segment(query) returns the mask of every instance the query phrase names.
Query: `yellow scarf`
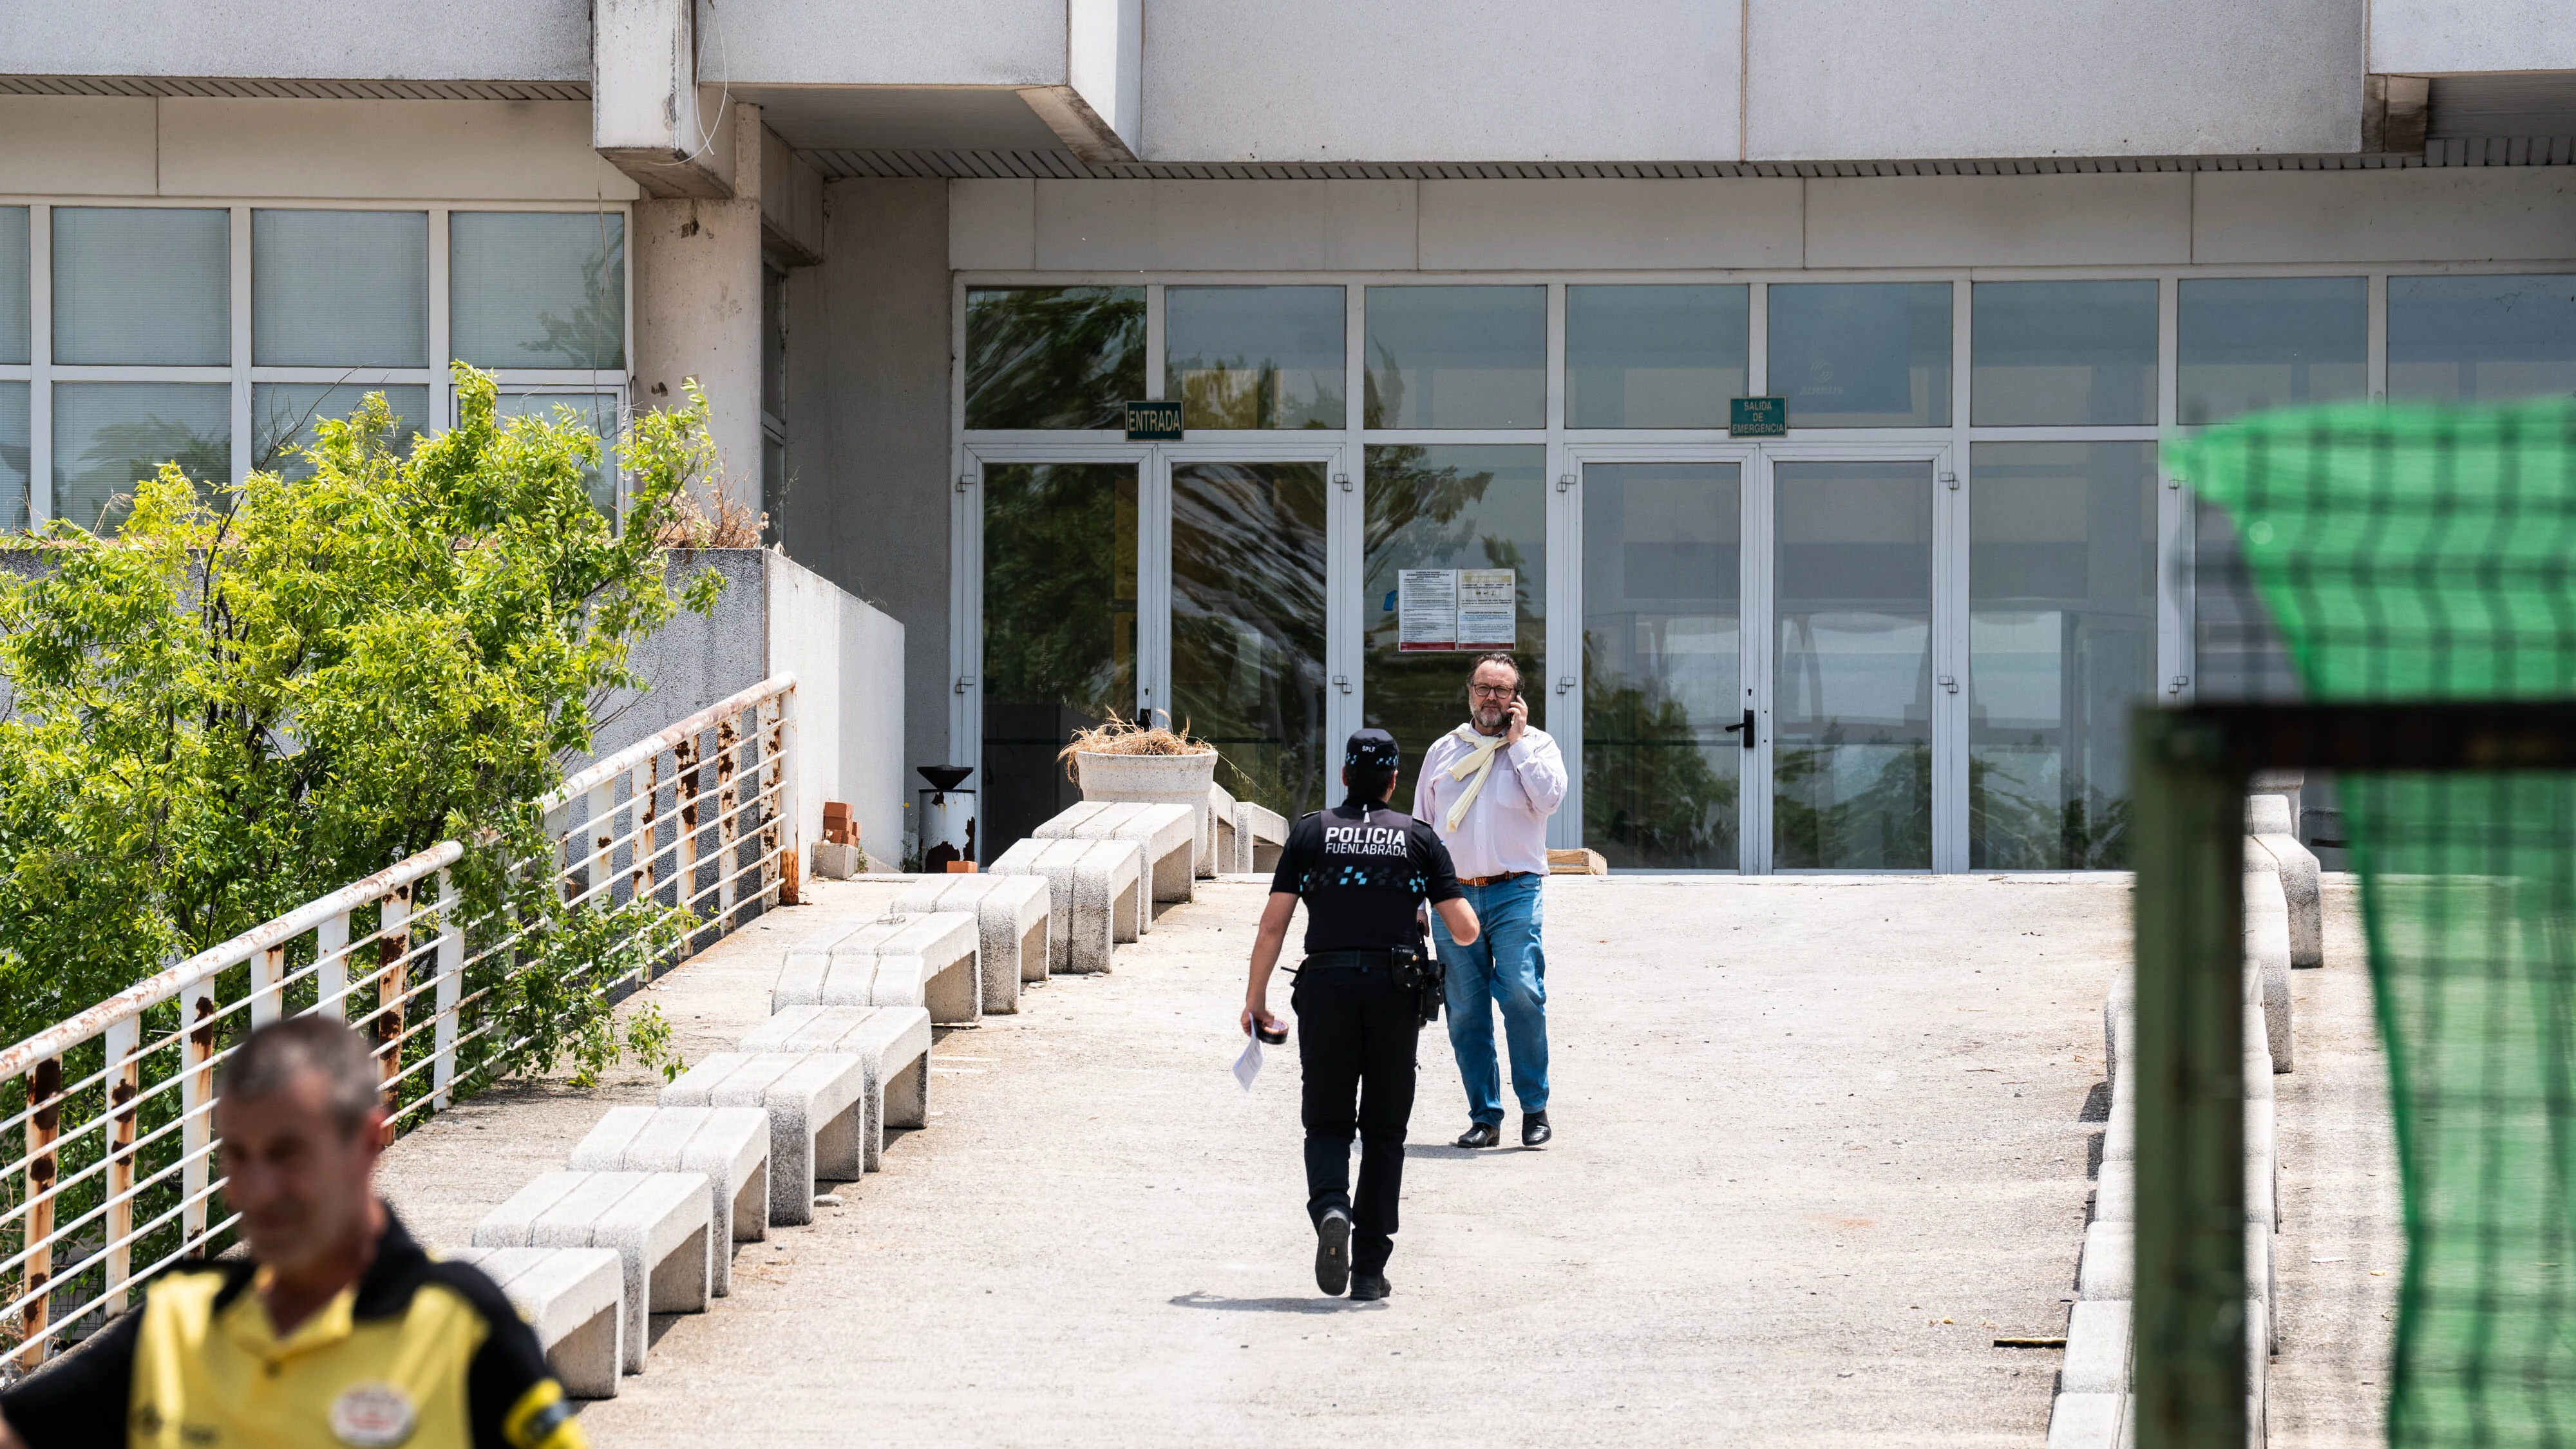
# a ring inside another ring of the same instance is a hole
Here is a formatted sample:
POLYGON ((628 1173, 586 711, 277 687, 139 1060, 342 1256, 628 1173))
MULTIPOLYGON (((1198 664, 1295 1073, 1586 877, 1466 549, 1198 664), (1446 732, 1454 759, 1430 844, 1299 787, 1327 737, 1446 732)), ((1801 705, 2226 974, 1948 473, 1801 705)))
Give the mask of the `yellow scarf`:
POLYGON ((1446 813, 1443 834, 1454 834, 1491 773, 1494 756, 1503 742, 1504 735, 1485 736, 1476 732, 1471 724, 1462 724, 1453 733, 1470 745, 1470 751, 1446 771, 1452 780, 1465 780, 1472 772, 1474 779, 1446 813))

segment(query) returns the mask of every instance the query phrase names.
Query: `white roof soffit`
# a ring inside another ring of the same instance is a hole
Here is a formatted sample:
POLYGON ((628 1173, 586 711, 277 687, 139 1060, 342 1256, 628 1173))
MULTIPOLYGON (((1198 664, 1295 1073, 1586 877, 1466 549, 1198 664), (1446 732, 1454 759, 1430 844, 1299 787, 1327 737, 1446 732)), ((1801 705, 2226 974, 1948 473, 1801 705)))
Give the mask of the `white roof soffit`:
POLYGON ((0 76, 0 94, 390 100, 587 101, 592 89, 587 82, 563 80, 484 80, 286 79, 150 76, 0 76))

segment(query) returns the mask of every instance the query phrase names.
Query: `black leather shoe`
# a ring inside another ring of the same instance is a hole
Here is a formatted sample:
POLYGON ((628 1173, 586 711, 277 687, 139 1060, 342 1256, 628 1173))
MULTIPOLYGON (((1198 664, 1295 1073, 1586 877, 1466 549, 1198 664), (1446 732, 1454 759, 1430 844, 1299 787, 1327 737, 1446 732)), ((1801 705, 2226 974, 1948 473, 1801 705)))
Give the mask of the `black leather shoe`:
POLYGON ((1385 1299, 1391 1293, 1391 1286, 1383 1274, 1362 1271, 1355 1274, 1350 1285, 1349 1296, 1354 1301, 1373 1301, 1385 1299))
POLYGON ((1348 1216, 1339 1209, 1328 1209, 1317 1226, 1318 1243, 1315 1261, 1315 1280, 1320 1291, 1329 1296, 1341 1296, 1350 1285, 1349 1241, 1352 1227, 1348 1216))
POLYGON ((1497 1146, 1502 1140, 1499 1124, 1475 1123, 1465 1133, 1453 1142, 1454 1147, 1473 1149, 1497 1146))
POLYGON ((1543 1145, 1551 1140, 1553 1134, 1544 1111, 1524 1115, 1521 1139, 1523 1147, 1535 1147, 1543 1145))

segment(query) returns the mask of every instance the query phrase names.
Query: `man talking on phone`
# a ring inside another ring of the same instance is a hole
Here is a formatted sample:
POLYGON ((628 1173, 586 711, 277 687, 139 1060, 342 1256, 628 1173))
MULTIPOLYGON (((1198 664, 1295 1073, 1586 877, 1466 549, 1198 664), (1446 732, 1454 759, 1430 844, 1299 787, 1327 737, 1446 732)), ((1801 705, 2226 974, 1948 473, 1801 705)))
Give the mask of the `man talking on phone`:
POLYGON ((1546 827, 1567 791, 1567 772, 1558 746, 1544 731, 1529 727, 1518 664, 1509 653, 1480 655, 1469 676, 1469 720, 1428 746, 1415 790, 1413 815, 1431 825, 1452 857, 1466 899, 1482 925, 1482 937, 1460 940, 1433 924, 1444 963, 1448 1029, 1472 1120, 1456 1147, 1487 1148, 1501 1143, 1504 1117, 1492 1014, 1499 1007, 1508 1041, 1512 1085, 1522 1110, 1521 1145, 1536 1148, 1551 1139, 1542 932, 1542 887, 1548 871, 1546 827))

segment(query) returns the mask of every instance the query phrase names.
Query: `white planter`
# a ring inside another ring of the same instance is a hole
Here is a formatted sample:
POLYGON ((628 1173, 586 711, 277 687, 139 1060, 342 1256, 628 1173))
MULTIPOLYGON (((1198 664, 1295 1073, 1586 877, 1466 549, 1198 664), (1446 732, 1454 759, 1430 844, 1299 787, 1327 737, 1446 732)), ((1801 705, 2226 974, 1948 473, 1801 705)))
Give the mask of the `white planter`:
POLYGON ((1074 754, 1078 779, 1085 801, 1182 804, 1194 811, 1194 874, 1210 875, 1216 862, 1208 796, 1219 757, 1215 751, 1186 755, 1119 754, 1078 751, 1074 754))

